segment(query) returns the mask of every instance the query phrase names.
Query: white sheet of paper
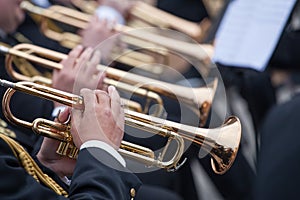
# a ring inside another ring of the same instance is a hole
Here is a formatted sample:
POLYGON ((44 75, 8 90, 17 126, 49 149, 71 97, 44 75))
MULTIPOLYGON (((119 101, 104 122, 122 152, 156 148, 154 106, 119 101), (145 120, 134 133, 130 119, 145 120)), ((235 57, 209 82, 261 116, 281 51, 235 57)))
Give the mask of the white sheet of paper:
POLYGON ((215 53, 213 60, 214 62, 218 62, 224 65, 231 66, 252 68, 256 70, 263 71, 266 67, 280 38, 282 32, 294 6, 297 0, 234 0, 228 7, 220 25, 216 36, 215 53))

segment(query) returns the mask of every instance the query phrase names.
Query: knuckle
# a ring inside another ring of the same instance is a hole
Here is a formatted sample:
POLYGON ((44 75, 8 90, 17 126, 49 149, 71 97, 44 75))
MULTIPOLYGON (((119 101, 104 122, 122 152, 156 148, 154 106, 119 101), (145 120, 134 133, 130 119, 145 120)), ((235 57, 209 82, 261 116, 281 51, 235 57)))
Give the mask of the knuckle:
POLYGON ((110 117, 111 119, 113 115, 112 114, 111 109, 107 108, 104 108, 103 111, 104 116, 108 118, 109 119, 110 117))

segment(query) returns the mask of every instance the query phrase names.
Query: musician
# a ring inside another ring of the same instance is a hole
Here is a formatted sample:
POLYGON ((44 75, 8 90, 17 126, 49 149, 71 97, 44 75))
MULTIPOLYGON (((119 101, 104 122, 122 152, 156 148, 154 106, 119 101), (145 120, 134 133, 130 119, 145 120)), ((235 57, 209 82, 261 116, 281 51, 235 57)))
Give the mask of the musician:
MULTIPOLYGON (((70 53, 68 59, 61 62, 65 67, 60 70, 54 70, 53 75, 53 87, 58 88, 65 91, 73 93, 79 93, 80 88, 84 87, 93 88, 101 88, 105 89, 107 87, 103 83, 104 75, 96 69, 95 65, 100 62, 100 52, 96 51, 95 52, 90 48, 85 49, 80 45, 73 49, 70 53), (87 61, 89 61, 89 65, 84 65, 87 61), (91 78, 93 73, 94 77, 92 80, 91 78), (98 76, 95 75, 98 71, 98 76), (76 59, 79 62, 75 62, 76 59)), ((173 191, 169 189, 156 186, 145 183, 141 187, 139 191, 136 195, 136 199, 140 199, 144 200, 149 199, 168 199, 179 200, 182 198, 173 191)), ((60 109, 60 105, 56 104, 57 108, 60 109)), ((162 180, 161 178, 158 180, 162 180)))
POLYGON ((260 153, 258 156, 258 170, 257 179, 255 180, 253 198, 256 199, 294 199, 299 197, 298 182, 300 175, 297 169, 298 169, 299 157, 297 156, 300 150, 298 142, 299 134, 298 111, 300 104, 300 97, 298 93, 290 100, 273 108, 267 116, 261 131, 261 146, 260 153))
POLYGON ((299 135, 298 111, 300 102, 299 89, 299 65, 300 61, 298 56, 299 48, 300 36, 299 32, 300 28, 298 21, 300 12, 300 2, 298 1, 287 23, 277 47, 272 57, 270 65, 273 70, 280 68, 279 69, 290 74, 287 79, 282 85, 286 93, 291 93, 290 98, 279 104, 270 110, 263 124, 261 131, 261 148, 258 157, 257 176, 254 189, 253 198, 258 199, 294 199, 299 197, 299 191, 297 187, 300 175, 297 168, 299 162, 298 153, 300 149, 298 141, 299 135))
MULTIPOLYGON (((18 42, 12 35, 23 20, 25 16, 19 5, 21 2, 21 0, 0 0, 0 42, 3 42, 9 45, 14 45, 18 43, 18 42)), ((42 117, 49 118, 53 109, 53 106, 51 102, 47 102, 41 99, 26 95, 18 93, 15 98, 12 102, 12 111, 16 116, 20 116, 24 119, 31 121, 37 117, 42 117)), ((24 147, 30 152, 33 150, 33 145, 36 141, 37 137, 31 133, 31 131, 24 129, 18 133, 17 141, 21 142, 24 147)), ((0 73, 0 77, 3 79, 11 80, 10 76, 7 73, 5 67, 5 56, 0 54, 0 66, 1 68, 0 73)), ((0 89, 0 94, 1 100, 6 89, 2 87, 0 89)), ((5 119, 1 109, 0 116, 3 119, 5 119)))
MULTIPOLYGON (((19 42, 13 35, 20 24, 24 19, 24 12, 21 10, 19 5, 23 0, 0 0, 0 41, 12 46, 18 44, 19 42)), ((23 94, 18 92, 15 97, 12 101, 12 111, 16 116, 21 118, 27 121, 32 121, 38 117, 50 119, 52 118, 52 114, 54 107, 52 102, 48 101, 35 97, 23 94)), ((30 130, 17 127, 23 131, 18 132, 17 141, 21 143, 29 152, 33 151, 33 145, 38 141, 38 136, 31 134, 30 130)), ((7 73, 5 67, 5 56, 0 54, 0 63, 1 67, 0 74, 0 78, 8 80, 12 80, 10 76, 7 73)), ((0 90, 0 95, 1 99, 6 89, 1 87, 0 90)), ((2 119, 6 120, 1 109, 0 116, 2 119)), ((101 28, 97 27, 97 33, 101 32, 101 28)), ((54 87, 58 87, 57 83, 54 87)), ((90 79, 89 76, 85 78, 90 79)), ((72 89, 73 85, 70 86, 72 89)))
MULTIPOLYGON (((36 156, 36 160, 43 172, 53 176, 63 187, 55 186, 62 195, 66 195, 65 191, 67 185, 61 181, 66 179, 71 176, 71 182, 67 182, 69 185, 68 198, 73 199, 133 199, 140 185, 139 180, 125 168, 126 164, 123 159, 116 150, 120 147, 120 143, 123 137, 124 121, 124 112, 120 105, 120 99, 115 87, 110 87, 107 92, 96 90, 94 91, 86 89, 81 90, 81 94, 84 99, 84 110, 67 109, 58 116, 58 121, 65 122, 70 114, 72 121, 71 131, 74 143, 80 150, 77 160, 59 156, 55 152, 59 142, 48 138, 44 139, 40 150, 36 156)), ((57 194, 45 185, 52 184, 47 177, 43 174, 39 184, 24 168, 11 149, 13 145, 8 145, 2 138, 0 141, 0 158, 1 166, 0 173, 3 180, 0 185, 0 195, 1 199, 41 199, 46 197, 48 199, 68 199, 57 194), (45 183, 42 179, 46 179, 45 183)))
MULTIPOLYGON (((235 167, 238 162, 235 162, 231 170, 233 175, 232 179, 236 179, 235 184, 239 189, 237 192, 232 190, 234 187, 230 184, 226 184, 231 187, 225 188, 222 182, 218 184, 225 195, 236 194, 237 199, 272 199, 272 197, 276 199, 284 196, 276 195, 279 193, 286 194, 290 192, 281 190, 279 185, 291 182, 277 179, 278 176, 272 176, 277 172, 277 166, 286 161, 283 154, 280 155, 280 159, 274 161, 275 144, 280 145, 284 144, 283 138, 286 134, 291 135, 293 134, 289 128, 283 127, 284 121, 280 127, 275 125, 282 119, 282 120, 287 116, 284 110, 290 109, 295 103, 291 103, 291 107, 286 105, 271 112, 271 116, 267 114, 272 107, 276 105, 278 92, 274 86, 272 81, 272 71, 279 67, 286 72, 292 68, 294 69, 298 68, 299 60, 297 47, 299 42, 299 26, 297 27, 299 16, 293 17, 300 10, 294 9, 291 14, 281 34, 281 37, 267 64, 267 68, 263 73, 252 69, 244 69, 248 66, 232 67, 218 62, 221 74, 228 90, 228 96, 230 97, 229 90, 233 95, 230 99, 231 109, 238 107, 232 102, 237 102, 244 107, 238 114, 242 116, 246 113, 250 114, 249 120, 242 124, 247 124, 253 127, 252 135, 256 136, 261 143, 261 153, 257 147, 254 157, 258 154, 258 167, 254 161, 254 167, 244 162, 245 165, 242 168, 243 173, 235 174, 233 170, 238 171, 235 167), (255 181, 255 176, 256 166, 258 174, 258 181, 255 181), (254 185, 256 189, 253 197, 250 195, 253 188, 254 185), (266 119, 266 124, 263 123, 266 119), (241 175, 244 178, 240 179, 241 175)), ((239 153, 243 151, 244 147, 250 141, 244 140, 246 143, 242 143, 241 148, 239 153)), ((279 167, 281 171, 289 172, 292 170, 279 167)), ((242 133, 245 135, 246 127, 242 133)), ((290 146, 289 141, 285 142, 290 146)), ((246 156, 243 156, 245 161, 246 156)))

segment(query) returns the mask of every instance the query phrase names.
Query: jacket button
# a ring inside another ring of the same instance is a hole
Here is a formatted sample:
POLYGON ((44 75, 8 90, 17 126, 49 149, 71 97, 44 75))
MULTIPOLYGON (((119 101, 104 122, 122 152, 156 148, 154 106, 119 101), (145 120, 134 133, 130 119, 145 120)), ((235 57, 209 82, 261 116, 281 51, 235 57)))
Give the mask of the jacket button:
POLYGON ((135 197, 136 193, 135 189, 133 187, 132 189, 131 187, 130 192, 131 197, 135 197))

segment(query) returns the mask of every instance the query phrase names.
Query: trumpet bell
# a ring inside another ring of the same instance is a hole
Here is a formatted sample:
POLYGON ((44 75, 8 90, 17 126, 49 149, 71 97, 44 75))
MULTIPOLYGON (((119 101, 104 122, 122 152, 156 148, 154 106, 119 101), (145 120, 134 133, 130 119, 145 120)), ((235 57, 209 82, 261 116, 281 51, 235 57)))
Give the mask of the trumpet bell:
POLYGON ((211 164, 213 171, 217 174, 223 174, 230 169, 230 168, 234 162, 235 159, 238 152, 240 142, 241 138, 241 125, 238 118, 234 117, 231 117, 226 120, 222 126, 220 133, 217 138, 214 146, 210 152, 211 158, 211 164))

